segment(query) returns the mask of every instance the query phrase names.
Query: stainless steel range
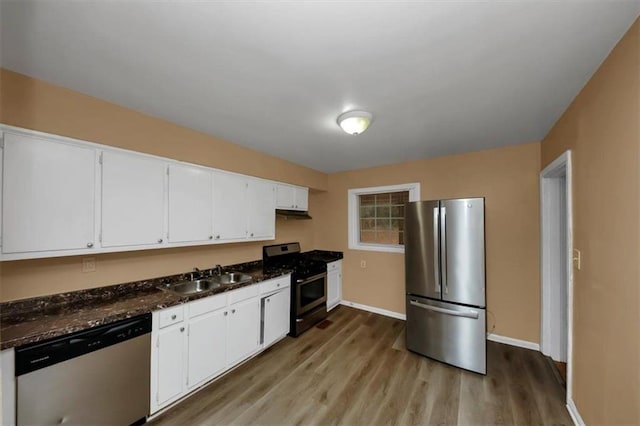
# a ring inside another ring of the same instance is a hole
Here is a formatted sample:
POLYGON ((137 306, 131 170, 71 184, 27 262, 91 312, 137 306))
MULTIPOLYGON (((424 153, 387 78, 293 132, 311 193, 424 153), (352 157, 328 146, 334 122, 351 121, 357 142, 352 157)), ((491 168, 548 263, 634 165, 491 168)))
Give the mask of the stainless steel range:
POLYGON ((290 335, 296 337, 300 334, 324 319, 327 315, 326 303, 327 299, 327 282, 326 263, 311 258, 302 254, 298 242, 283 244, 263 246, 263 268, 267 270, 277 268, 283 268, 292 270, 291 300, 290 319, 291 317, 290 335))

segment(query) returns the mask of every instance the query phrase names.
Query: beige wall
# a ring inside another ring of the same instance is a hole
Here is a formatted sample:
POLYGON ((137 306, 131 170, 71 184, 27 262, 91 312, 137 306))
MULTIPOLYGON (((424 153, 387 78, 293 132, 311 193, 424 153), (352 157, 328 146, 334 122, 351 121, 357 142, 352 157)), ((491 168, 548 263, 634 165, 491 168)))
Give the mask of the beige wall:
MULTIPOLYGON (((326 190, 327 182, 326 174, 214 138, 113 104, 2 69, 0 69, 0 122, 7 124, 162 156, 251 175, 307 186, 319 190, 326 190)), ((0 301, 4 301, 112 284, 188 271, 194 266, 207 267, 260 259, 262 245, 270 242, 257 242, 204 247, 152 250, 101 255, 97 256, 97 271, 93 273, 81 273, 82 258, 78 256, 38 260, 3 262, 0 271, 0 301)), ((276 223, 277 242, 300 241, 304 249, 313 249, 313 221, 287 221, 278 219, 276 223)), ((314 194, 310 198, 310 207, 313 214, 314 194)))
POLYGON ((574 373, 573 398, 586 424, 640 424, 640 225, 640 22, 636 21, 543 141, 541 154, 543 167, 567 149, 571 149, 573 162, 574 248, 582 251, 582 270, 574 270, 574 373))
POLYGON ((536 142, 504 148, 334 174, 329 176, 329 191, 317 196, 317 206, 315 243, 319 247, 344 251, 343 272, 343 296, 345 300, 404 313, 404 256, 400 254, 348 250, 347 193, 348 189, 416 182, 421 183, 421 200, 479 196, 486 197, 486 251, 488 324, 489 330, 495 324, 494 333, 534 342, 539 342, 540 285, 539 280, 539 193, 540 145, 536 142), (361 259, 367 262, 365 270, 360 267, 361 259))

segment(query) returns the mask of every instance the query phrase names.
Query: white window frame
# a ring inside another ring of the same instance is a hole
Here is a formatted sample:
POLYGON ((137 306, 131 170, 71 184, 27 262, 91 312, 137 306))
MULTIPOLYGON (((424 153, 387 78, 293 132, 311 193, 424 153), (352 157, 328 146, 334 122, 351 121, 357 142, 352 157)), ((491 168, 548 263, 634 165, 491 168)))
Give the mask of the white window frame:
POLYGON ((404 253, 404 245, 361 243, 359 239, 360 223, 358 197, 362 195, 391 192, 409 191, 409 201, 419 201, 420 197, 420 183, 410 183, 406 184, 352 189, 348 190, 348 243, 349 249, 358 250, 398 253, 404 253))

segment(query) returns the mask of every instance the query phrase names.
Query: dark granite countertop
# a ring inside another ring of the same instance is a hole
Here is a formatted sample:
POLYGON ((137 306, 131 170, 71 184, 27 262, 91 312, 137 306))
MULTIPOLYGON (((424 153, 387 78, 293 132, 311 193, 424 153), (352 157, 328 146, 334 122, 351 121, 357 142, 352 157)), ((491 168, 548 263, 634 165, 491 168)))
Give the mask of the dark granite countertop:
POLYGON ((343 259, 343 252, 336 251, 318 250, 311 250, 313 251, 303 252, 302 254, 311 258, 314 260, 321 261, 328 263, 343 259))
MULTIPOLYGON (((193 300, 232 290, 284 275, 291 271, 283 269, 270 269, 264 272, 261 261, 256 261, 226 266, 222 271, 237 271, 251 275, 253 280, 247 283, 221 286, 207 293, 189 296, 182 296, 161 288, 165 284, 182 281, 189 278, 190 274, 186 273, 103 287, 15 301, 0 303, 0 350, 41 341, 147 313, 193 300)), ((210 274, 212 270, 204 270, 203 273, 210 274)))

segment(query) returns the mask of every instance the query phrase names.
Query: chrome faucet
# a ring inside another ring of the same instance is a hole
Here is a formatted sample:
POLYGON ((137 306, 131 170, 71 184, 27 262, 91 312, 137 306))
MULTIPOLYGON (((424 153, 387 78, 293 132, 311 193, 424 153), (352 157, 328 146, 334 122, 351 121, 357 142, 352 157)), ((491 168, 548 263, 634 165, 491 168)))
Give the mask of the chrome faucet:
POLYGON ((222 273, 222 268, 220 264, 216 264, 213 269, 215 270, 215 274, 218 276, 220 276, 222 273))
POLYGON ((202 274, 200 269, 196 267, 194 267, 192 272, 191 273, 191 281, 195 280, 194 279, 194 273, 197 273, 197 277, 200 278, 202 277, 202 274))

